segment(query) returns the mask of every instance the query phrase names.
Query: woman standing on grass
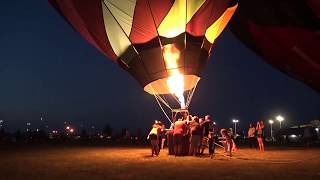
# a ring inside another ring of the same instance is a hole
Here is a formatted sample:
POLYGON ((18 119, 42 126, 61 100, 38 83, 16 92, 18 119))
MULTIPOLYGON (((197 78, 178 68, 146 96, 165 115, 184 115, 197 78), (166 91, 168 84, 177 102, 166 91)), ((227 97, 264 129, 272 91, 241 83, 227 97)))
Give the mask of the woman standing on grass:
POLYGON ((159 136, 161 131, 161 127, 157 121, 155 121, 155 124, 153 124, 152 128, 147 138, 148 139, 150 139, 151 146, 152 156, 158 156, 159 154, 159 136))
POLYGON ((264 131, 264 125, 263 121, 258 121, 257 124, 256 128, 257 134, 257 139, 259 146, 259 150, 262 152, 264 152, 264 135, 263 137, 264 131))

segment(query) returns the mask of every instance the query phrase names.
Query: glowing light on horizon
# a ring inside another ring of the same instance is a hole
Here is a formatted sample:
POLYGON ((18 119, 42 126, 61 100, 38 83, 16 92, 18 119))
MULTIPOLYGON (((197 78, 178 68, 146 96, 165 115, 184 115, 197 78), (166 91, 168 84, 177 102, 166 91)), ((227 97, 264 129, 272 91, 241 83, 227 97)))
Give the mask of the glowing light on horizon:
POLYGON ((283 116, 279 115, 276 117, 276 120, 280 121, 280 122, 284 120, 283 116))
POLYGON ((163 47, 163 56, 166 63, 167 70, 168 68, 169 70, 169 77, 167 80, 167 85, 171 94, 174 94, 178 99, 180 103, 181 109, 185 109, 185 99, 183 94, 184 92, 184 76, 179 71, 177 62, 180 56, 180 52, 179 51, 174 45, 170 44, 163 47))

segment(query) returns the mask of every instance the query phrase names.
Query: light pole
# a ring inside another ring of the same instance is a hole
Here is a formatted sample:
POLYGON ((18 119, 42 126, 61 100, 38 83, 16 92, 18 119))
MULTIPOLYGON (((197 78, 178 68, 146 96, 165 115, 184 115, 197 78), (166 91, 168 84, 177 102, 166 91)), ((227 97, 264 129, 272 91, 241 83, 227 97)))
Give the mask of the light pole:
POLYGON ((280 115, 279 114, 276 118, 277 122, 278 120, 280 124, 280 130, 281 128, 282 121, 284 121, 284 117, 280 115))
POLYGON ((29 122, 26 123, 27 127, 27 131, 30 131, 31 130, 30 126, 31 128, 31 123, 29 122))
POLYGON ((272 126, 274 122, 271 118, 269 121, 270 127, 270 133, 272 140, 273 138, 273 131, 272 126))
POLYGON ((234 134, 236 137, 237 131, 236 127, 238 126, 236 126, 239 121, 240 120, 235 119, 231 120, 233 121, 235 128, 235 132, 234 134))

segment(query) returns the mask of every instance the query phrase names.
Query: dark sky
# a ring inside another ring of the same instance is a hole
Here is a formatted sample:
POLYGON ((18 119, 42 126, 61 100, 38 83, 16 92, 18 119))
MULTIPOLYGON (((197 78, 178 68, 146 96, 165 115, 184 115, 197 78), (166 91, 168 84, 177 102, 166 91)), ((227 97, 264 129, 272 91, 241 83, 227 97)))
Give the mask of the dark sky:
MULTIPOLYGON (((64 121, 69 121, 78 126, 82 125, 87 126, 94 125, 99 129, 108 123, 115 128, 127 127, 131 129, 148 129, 155 118, 165 120, 153 97, 144 92, 137 82, 124 71, 101 54, 89 44, 63 20, 45 0, 34 0, 30 1, 5 1, 1 3, 0 12, 0 118, 5 121, 7 129, 12 130, 25 127, 29 120, 34 128, 40 126, 40 116, 42 116, 50 128, 61 128, 64 121)), ((220 127, 232 126, 231 118, 239 118, 241 127, 246 127, 249 122, 261 119, 269 119, 280 113, 286 118, 285 125, 307 122, 320 116, 320 94, 316 92, 303 84, 286 76, 265 63, 257 56, 238 41, 229 31, 225 31, 219 39, 210 62, 207 67, 199 84, 191 105, 192 113, 202 116, 207 113, 212 114, 220 127)))

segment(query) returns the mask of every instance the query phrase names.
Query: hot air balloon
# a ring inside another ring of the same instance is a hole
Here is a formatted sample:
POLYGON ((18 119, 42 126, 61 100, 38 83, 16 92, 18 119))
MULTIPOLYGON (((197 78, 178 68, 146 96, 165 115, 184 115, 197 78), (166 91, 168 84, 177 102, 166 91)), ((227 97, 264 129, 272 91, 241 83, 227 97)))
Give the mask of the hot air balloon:
POLYGON ((244 0, 239 0, 239 6, 230 23, 230 29, 241 41, 263 58, 269 64, 292 77, 303 82, 315 90, 320 91, 320 4, 320 0, 256 0, 252 1, 244 0))
POLYGON ((90 43, 110 59, 118 64, 135 78, 147 93, 154 95, 163 112, 163 104, 171 110, 184 111, 188 109, 195 89, 200 78, 201 72, 205 66, 212 51, 212 46, 217 38, 226 26, 235 11, 237 7, 237 2, 233 0, 50 0, 50 2, 55 8, 71 25, 76 30, 90 43))

